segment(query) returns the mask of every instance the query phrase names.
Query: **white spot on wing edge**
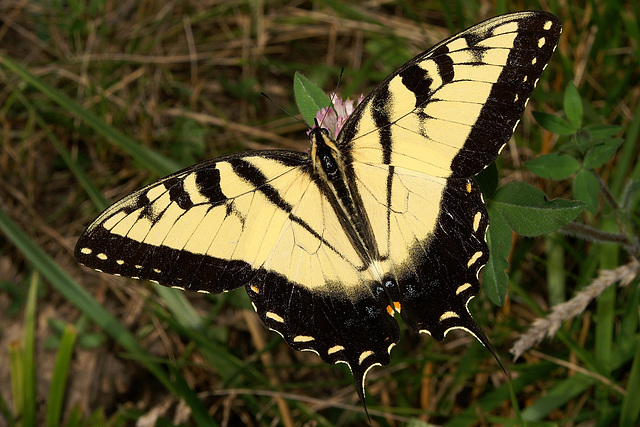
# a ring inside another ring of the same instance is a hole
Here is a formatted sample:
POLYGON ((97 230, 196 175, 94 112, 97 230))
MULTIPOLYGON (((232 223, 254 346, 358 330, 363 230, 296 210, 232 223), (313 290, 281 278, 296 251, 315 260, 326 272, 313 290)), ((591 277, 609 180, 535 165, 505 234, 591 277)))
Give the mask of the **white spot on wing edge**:
POLYGON ((482 219, 482 214, 479 210, 474 216, 473 223, 473 231, 476 232, 478 231, 481 219, 482 219))
POLYGON ((307 342, 314 341, 315 339, 314 337, 310 336, 305 336, 299 335, 295 337, 294 337, 293 341, 296 342, 307 342))
POLYGON ((118 265, 122 265, 124 264, 124 260, 116 260, 116 262, 118 265))
POLYGON ((274 320, 280 323, 284 323, 284 319, 282 317, 275 313, 270 311, 265 313, 266 317, 274 320))
POLYGON ((391 343, 388 348, 388 354, 391 354, 392 349, 395 347, 396 343, 391 343))
POLYGON ((366 391, 364 385, 365 385, 366 377, 368 373, 373 367, 378 366, 382 366, 379 362, 375 362, 377 363, 374 363, 365 370, 363 374, 361 388, 362 386, 363 396, 367 395, 366 394, 366 391))
POLYGON ((459 286, 456 290, 456 295, 457 295, 463 292, 472 286, 471 285, 470 283, 464 283, 463 285, 459 286))
POLYGON ((460 329, 465 331, 470 334, 478 341, 484 346, 484 344, 474 332, 462 326, 453 326, 444 331, 444 336, 446 337, 447 334, 452 330, 456 329, 460 329))
POLYGON ((450 318, 459 318, 460 316, 456 313, 452 311, 447 311, 443 313, 439 319, 440 322, 450 318))
POLYGON ((319 356, 320 356, 318 352, 318 351, 315 350, 311 348, 303 348, 299 350, 302 351, 312 352, 319 356))
POLYGON ((547 31, 551 29, 552 25, 552 21, 546 21, 543 27, 544 30, 548 30, 547 31))
POLYGON ((284 339, 285 339, 284 334, 279 331, 275 329, 271 328, 268 328, 268 329, 277 333, 284 339))
POLYGON ((80 251, 82 254, 89 255, 92 253, 92 249, 85 247, 80 250, 80 251))
MULTIPOLYGON (((346 348, 340 345, 336 345, 328 349, 327 354, 330 355, 337 352, 341 351, 345 349, 346 348)), ((337 361, 336 363, 338 363, 337 361)))
POLYGON ((374 354, 374 352, 370 350, 362 352, 359 358, 359 364, 361 365, 367 357, 368 357, 374 354))
POLYGON ((538 48, 542 48, 546 42, 546 39, 543 37, 538 40, 538 48))
POLYGON ((480 251, 478 251, 473 254, 468 263, 468 267, 470 267, 484 254, 480 251))
POLYGON ((98 259, 105 260, 109 257, 104 253, 100 253, 96 255, 98 259))

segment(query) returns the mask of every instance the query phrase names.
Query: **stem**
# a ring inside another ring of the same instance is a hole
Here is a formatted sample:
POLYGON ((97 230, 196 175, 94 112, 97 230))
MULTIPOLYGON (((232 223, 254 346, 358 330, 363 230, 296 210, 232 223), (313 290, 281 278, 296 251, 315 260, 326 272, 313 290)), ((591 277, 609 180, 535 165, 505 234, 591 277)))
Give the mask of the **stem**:
POLYGON ((599 183, 602 194, 604 198, 611 207, 616 211, 620 209, 620 207, 618 203, 611 192, 606 184, 598 174, 591 172, 597 179, 599 183))
POLYGON ((627 247, 631 247, 632 244, 625 235, 613 233, 605 232, 584 224, 573 222, 568 224, 559 230, 561 233, 581 238, 584 240, 593 241, 608 242, 619 243, 627 247))

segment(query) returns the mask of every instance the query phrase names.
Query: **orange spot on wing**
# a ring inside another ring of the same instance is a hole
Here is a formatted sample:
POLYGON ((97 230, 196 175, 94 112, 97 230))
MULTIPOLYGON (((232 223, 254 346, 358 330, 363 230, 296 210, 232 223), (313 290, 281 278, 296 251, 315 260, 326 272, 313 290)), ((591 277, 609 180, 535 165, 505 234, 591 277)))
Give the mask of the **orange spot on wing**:
POLYGON ((396 311, 399 312, 401 311, 401 306, 400 302, 394 301, 394 306, 396 311))
POLYGON ((394 315, 394 311, 392 307, 390 306, 392 305, 388 305, 387 308, 387 312, 388 310, 389 315, 393 316, 394 315))
POLYGON ((258 287, 254 285, 251 285, 250 287, 253 292, 257 294, 261 293, 260 292, 258 287))
POLYGON ((466 191, 469 193, 471 193, 472 189, 471 183, 469 182, 467 182, 466 187, 466 191))

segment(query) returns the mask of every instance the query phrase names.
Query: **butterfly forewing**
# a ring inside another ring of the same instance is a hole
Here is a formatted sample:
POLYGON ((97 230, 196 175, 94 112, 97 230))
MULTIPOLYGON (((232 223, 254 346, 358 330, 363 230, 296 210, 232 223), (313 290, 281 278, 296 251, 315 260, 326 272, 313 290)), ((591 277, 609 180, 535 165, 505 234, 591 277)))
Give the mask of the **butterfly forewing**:
POLYGON ((154 183, 126 197, 109 208, 90 226, 77 243, 76 256, 81 263, 104 272, 153 280, 165 285, 212 292, 220 292, 242 286, 261 268, 275 271, 308 288, 323 288, 327 282, 339 282, 339 269, 345 276, 345 286, 355 287, 363 278, 357 273, 362 264, 342 231, 338 217, 322 199, 320 191, 308 172, 308 157, 301 153, 269 151, 230 156, 199 164, 154 183), (321 261, 328 258, 332 260, 331 266, 321 261))

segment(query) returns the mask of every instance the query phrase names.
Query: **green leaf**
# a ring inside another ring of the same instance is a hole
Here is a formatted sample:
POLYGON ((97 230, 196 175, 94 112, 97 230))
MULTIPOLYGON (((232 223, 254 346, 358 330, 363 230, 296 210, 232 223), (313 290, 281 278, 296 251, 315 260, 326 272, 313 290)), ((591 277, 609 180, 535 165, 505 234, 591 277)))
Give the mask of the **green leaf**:
POLYGON ((565 91, 564 98, 564 108, 567 118, 571 124, 575 129, 579 129, 582 125, 583 113, 583 108, 581 99, 577 89, 572 81, 567 87, 565 91))
POLYGON ((543 178, 558 180, 566 179, 575 173, 580 169, 580 163, 570 156, 565 154, 555 153, 543 155, 524 163, 526 167, 535 174, 543 178))
POLYGON ((573 201, 561 199, 549 200, 543 192, 526 183, 520 182, 513 182, 502 187, 497 191, 492 203, 500 212, 504 218, 515 232, 524 236, 536 236, 556 231, 572 221, 584 210, 584 201, 573 201))
POLYGON ((594 215, 598 212, 598 198, 600 187, 598 180, 590 170, 582 169, 577 175, 573 183, 573 187, 574 197, 579 200, 584 201, 586 205, 586 209, 594 215))
POLYGON ((572 126, 572 125, 561 118, 557 117, 557 116, 542 112, 533 112, 534 117, 542 127, 551 132, 556 134, 565 136, 574 134, 578 130, 572 126))
POLYGON ((593 139, 598 139, 609 138, 614 136, 621 132, 624 128, 623 126, 603 125, 598 124, 596 125, 588 125, 583 128, 588 130, 593 139))
POLYGON ((603 165, 612 158, 617 150, 624 141, 622 138, 612 138, 594 146, 593 148, 588 151, 584 159, 584 166, 591 169, 599 167, 603 165))
POLYGON ((479 173, 475 178, 480 187, 480 188, 485 199, 490 199, 493 195, 498 187, 499 179, 499 174, 498 169, 495 162, 492 162, 489 166, 479 173))
POLYGON ((496 208, 489 205, 488 210, 490 221, 487 233, 487 242, 489 247, 490 253, 489 261, 483 270, 483 288, 491 300, 498 305, 503 305, 504 303, 507 290, 508 278, 506 271, 509 266, 508 258, 511 247, 511 240, 512 234, 509 225, 496 208))
POLYGON ((294 93, 297 105, 304 119, 310 127, 314 125, 314 118, 319 110, 330 105, 330 98, 316 85, 298 72, 296 72, 294 78, 294 93))

